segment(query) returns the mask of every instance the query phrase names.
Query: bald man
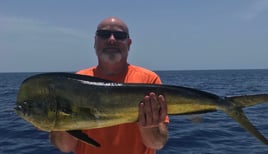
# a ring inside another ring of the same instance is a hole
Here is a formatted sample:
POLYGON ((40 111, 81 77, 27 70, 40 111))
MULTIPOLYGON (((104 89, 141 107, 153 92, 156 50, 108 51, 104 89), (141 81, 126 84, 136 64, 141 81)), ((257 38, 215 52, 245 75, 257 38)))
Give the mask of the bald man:
MULTIPOLYGON (((168 136, 168 131, 166 125, 169 121, 167 115, 167 105, 163 96, 161 95, 157 96, 154 92, 150 92, 143 98, 141 98, 141 102, 137 102, 137 110, 139 110, 138 121, 137 123, 132 123, 113 126, 109 127, 86 130, 82 132, 102 145, 99 148, 93 147, 77 139, 65 132, 51 132, 50 135, 51 142, 63 152, 69 152, 73 151, 77 154, 96 154, 94 153, 103 154, 150 154, 155 154, 157 149, 161 149, 166 143, 168 136)), ((158 75, 151 71, 141 67, 130 64, 127 62, 128 54, 132 41, 129 35, 129 31, 127 25, 120 19, 116 17, 110 17, 101 21, 97 28, 94 46, 98 60, 98 65, 78 71, 77 74, 93 76, 117 82, 126 83, 138 83, 161 84, 161 81, 158 75)))

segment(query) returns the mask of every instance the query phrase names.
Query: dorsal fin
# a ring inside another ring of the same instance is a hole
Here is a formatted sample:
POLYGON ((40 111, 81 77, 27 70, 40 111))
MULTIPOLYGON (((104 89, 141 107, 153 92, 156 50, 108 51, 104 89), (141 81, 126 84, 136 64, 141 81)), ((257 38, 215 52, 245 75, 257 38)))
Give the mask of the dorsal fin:
POLYGON ((72 73, 60 72, 55 72, 51 73, 45 73, 34 75, 30 77, 23 81, 25 82, 30 79, 35 78, 40 76, 41 77, 50 77, 50 76, 55 78, 56 77, 58 76, 60 78, 64 77, 74 79, 87 81, 92 82, 99 82, 112 83, 113 81, 108 80, 95 77, 91 76, 76 74, 72 73))

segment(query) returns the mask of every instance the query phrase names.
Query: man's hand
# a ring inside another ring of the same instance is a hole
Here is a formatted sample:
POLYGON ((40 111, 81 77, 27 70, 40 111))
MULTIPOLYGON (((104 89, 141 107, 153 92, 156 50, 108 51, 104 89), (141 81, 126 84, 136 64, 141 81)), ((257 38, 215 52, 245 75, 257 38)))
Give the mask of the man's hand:
POLYGON ((151 128, 154 127, 158 127, 160 123, 164 123, 165 119, 167 115, 167 105, 166 103, 163 95, 156 96, 156 94, 152 92, 149 95, 145 96, 142 102, 140 103, 139 108, 139 120, 138 122, 141 127, 151 128))
POLYGON ((139 105, 139 119, 138 123, 141 135, 143 139, 144 144, 148 147, 155 149, 161 149, 165 144, 168 138, 168 131, 166 126, 165 121, 167 114, 167 105, 165 101, 165 99, 163 95, 156 96, 156 94, 152 92, 149 95, 145 96, 143 100, 139 105))

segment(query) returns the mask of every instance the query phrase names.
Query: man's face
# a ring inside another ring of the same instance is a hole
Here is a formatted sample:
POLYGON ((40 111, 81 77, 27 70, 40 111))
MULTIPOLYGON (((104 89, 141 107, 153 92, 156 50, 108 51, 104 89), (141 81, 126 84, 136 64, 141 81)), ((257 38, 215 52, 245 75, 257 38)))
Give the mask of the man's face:
POLYGON ((127 60, 128 52, 130 47, 131 41, 129 38, 128 34, 121 25, 117 25, 116 23, 111 23, 113 24, 107 24, 100 27, 98 29, 96 33, 95 40, 95 44, 94 46, 96 50, 96 53, 100 61, 108 63, 113 64, 124 61, 126 62, 127 60))

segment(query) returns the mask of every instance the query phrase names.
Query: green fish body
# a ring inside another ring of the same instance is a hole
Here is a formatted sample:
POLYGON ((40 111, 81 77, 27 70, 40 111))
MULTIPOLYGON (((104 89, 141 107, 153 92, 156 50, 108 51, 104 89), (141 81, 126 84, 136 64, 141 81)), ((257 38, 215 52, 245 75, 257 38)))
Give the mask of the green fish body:
POLYGON ((265 102, 268 102, 268 94, 251 95, 227 97, 222 97, 206 92, 191 88, 167 85, 147 84, 130 84, 116 83, 98 78, 68 73, 47 73, 33 76, 23 81, 19 90, 15 110, 18 115, 38 128, 45 131, 66 131, 81 130, 105 127, 127 123, 137 122, 138 118, 138 104, 148 92, 153 92, 164 95, 168 106, 168 115, 180 115, 211 112, 221 110, 230 116, 249 132, 261 141, 268 145, 268 141, 251 123, 243 112, 242 108, 265 102))

